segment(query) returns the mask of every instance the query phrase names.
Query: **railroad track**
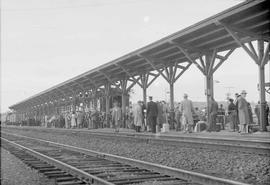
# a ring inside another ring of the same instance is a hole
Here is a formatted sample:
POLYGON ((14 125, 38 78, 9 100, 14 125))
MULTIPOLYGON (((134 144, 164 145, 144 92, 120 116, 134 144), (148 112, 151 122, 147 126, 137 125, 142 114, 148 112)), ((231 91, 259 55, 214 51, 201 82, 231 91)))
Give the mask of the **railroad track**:
POLYGON ((255 139, 245 139, 223 138, 200 137, 180 136, 175 137, 163 135, 159 136, 150 134, 124 133, 114 133, 97 131, 81 130, 65 129, 37 128, 32 127, 22 128, 7 127, 7 129, 30 130, 48 131, 58 133, 71 134, 92 135, 96 137, 103 138, 111 139, 113 138, 125 140, 139 140, 147 143, 172 145, 184 147, 201 148, 206 149, 227 151, 247 153, 263 155, 270 155, 270 144, 269 140, 261 140, 257 138, 255 139))
POLYGON ((50 178, 54 178, 58 185, 81 184, 95 184, 110 185, 114 184, 118 185, 131 184, 149 184, 180 185, 189 184, 200 185, 204 184, 211 185, 244 185, 244 183, 234 181, 215 177, 198 173, 169 167, 151 163, 103 153, 81 148, 62 144, 35 138, 2 132, 1 141, 3 147, 8 150, 16 156, 22 159, 24 162, 43 173, 50 178))

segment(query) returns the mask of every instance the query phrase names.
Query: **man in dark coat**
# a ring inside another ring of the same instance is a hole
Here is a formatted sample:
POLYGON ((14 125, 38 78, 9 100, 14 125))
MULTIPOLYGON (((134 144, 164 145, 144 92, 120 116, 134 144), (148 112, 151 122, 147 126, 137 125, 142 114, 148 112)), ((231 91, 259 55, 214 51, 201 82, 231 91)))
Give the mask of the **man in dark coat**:
POLYGON ((230 102, 228 106, 228 113, 230 120, 230 127, 232 131, 236 131, 237 123, 237 108, 235 104, 233 103, 233 99, 229 99, 229 103, 230 102))
POLYGON ((217 131, 216 128, 217 130, 216 125, 216 119, 218 111, 218 103, 213 99, 215 98, 211 97, 210 102, 209 108, 210 110, 210 114, 209 127, 208 131, 217 131))
POLYGON ((270 111, 267 101, 266 103, 265 113, 266 121, 266 126, 269 126, 269 122, 268 118, 269 112, 270 111))
POLYGON ((153 99, 150 95, 149 100, 149 102, 147 104, 147 118, 149 122, 149 124, 151 128, 152 133, 156 133, 156 126, 157 122, 158 108, 157 103, 153 102, 153 99))

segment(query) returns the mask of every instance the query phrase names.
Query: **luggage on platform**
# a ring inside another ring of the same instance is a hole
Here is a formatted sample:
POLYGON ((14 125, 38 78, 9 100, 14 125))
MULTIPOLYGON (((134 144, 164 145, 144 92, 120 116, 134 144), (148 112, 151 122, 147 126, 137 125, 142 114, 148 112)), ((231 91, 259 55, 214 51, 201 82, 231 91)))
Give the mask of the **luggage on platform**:
POLYGON ((216 123, 216 132, 220 132, 222 128, 222 123, 216 123))
POLYGON ((164 123, 162 127, 162 128, 161 132, 165 133, 163 132, 169 132, 169 124, 168 123, 164 123))
POLYGON ((198 121, 196 124, 195 128, 194 126, 194 132, 200 132, 205 130, 207 126, 206 127, 206 122, 204 121, 198 121))

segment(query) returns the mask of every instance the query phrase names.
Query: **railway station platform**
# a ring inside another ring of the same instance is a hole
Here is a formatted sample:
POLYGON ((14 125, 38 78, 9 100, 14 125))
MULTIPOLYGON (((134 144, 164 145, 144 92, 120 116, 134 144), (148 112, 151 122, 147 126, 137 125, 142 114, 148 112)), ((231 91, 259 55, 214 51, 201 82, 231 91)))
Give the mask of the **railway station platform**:
POLYGON ((222 140, 226 140, 253 141, 259 141, 266 142, 270 143, 270 132, 257 132, 245 134, 241 134, 237 132, 233 132, 226 130, 222 130, 219 132, 209 132, 205 131, 196 133, 195 132, 191 133, 187 133, 171 130, 168 132, 162 133, 158 133, 154 134, 150 132, 136 132, 132 129, 120 128, 120 131, 116 133, 113 128, 107 128, 91 129, 83 128, 79 129, 77 128, 73 129, 59 128, 48 128, 36 126, 37 127, 28 126, 24 126, 20 127, 16 126, 5 126, 2 128, 7 128, 28 129, 51 130, 63 131, 84 132, 94 133, 101 134, 112 134, 122 136, 151 137, 163 139, 178 139, 180 140, 184 138, 208 139, 215 140, 215 139, 222 140))

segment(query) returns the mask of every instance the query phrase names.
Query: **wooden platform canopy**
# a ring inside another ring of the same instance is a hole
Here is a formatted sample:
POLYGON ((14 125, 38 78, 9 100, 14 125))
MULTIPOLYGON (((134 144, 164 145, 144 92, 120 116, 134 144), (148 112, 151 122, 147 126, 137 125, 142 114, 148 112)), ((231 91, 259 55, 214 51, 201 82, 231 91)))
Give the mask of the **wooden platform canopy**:
POLYGON ((207 86, 206 92, 207 96, 213 96, 213 74, 237 47, 242 47, 255 62, 259 66, 263 67, 269 61, 269 51, 270 29, 269 11, 270 3, 266 0, 248 0, 204 20, 146 46, 114 60, 52 87, 18 103, 9 107, 11 109, 17 110, 44 104, 49 101, 56 100, 60 98, 73 96, 75 94, 89 92, 100 87, 104 87, 108 83, 120 89, 126 88, 127 81, 131 83, 130 87, 138 83, 145 91, 152 81, 145 82, 150 75, 155 79, 159 76, 163 76, 170 85, 171 97, 171 105, 173 102, 173 84, 192 64, 196 65, 206 78, 207 86), (258 52, 254 46, 254 41, 258 42, 258 52))

